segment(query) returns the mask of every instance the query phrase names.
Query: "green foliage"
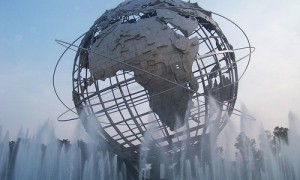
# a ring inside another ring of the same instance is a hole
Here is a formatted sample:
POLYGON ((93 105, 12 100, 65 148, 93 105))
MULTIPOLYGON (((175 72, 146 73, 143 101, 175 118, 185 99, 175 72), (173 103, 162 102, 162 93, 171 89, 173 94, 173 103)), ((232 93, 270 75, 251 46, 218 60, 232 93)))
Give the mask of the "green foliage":
POLYGON ((280 127, 276 126, 278 127, 275 127, 273 133, 275 141, 275 143, 277 139, 278 141, 283 143, 288 144, 288 128, 280 127))
POLYGON ((257 148, 255 139, 252 139, 247 136, 246 136, 244 132, 243 132, 241 133, 240 133, 236 140, 236 143, 234 144, 235 148, 239 151, 244 161, 245 160, 249 160, 249 158, 253 158, 255 160, 259 161, 262 159, 262 155, 261 151, 257 148))

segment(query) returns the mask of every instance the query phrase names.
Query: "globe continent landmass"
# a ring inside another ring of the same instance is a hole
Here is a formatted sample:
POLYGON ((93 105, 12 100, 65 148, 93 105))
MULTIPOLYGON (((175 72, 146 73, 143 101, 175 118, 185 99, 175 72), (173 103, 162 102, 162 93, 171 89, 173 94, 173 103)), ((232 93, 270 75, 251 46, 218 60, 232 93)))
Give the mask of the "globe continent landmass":
MULTIPOLYGON (((183 125, 188 112, 188 108, 192 105, 191 101, 193 93, 197 91, 199 87, 192 71, 192 66, 196 58, 199 48, 199 38, 191 35, 198 26, 197 20, 193 17, 185 16, 186 11, 192 11, 184 8, 169 8, 168 1, 143 1, 133 0, 122 4, 116 8, 107 12, 101 17, 106 16, 102 22, 102 26, 103 30, 97 35, 91 47, 90 53, 88 54, 89 66, 90 71, 94 78, 102 80, 115 76, 117 71, 121 70, 134 72, 134 79, 149 92, 149 104, 151 108, 170 129, 173 130, 183 125), (121 16, 124 12, 129 12, 140 19, 130 19, 111 23, 111 17, 121 16), (106 19, 110 19, 110 25, 106 24, 106 19)), ((191 5, 178 0, 171 2, 177 6, 190 8, 191 5)))

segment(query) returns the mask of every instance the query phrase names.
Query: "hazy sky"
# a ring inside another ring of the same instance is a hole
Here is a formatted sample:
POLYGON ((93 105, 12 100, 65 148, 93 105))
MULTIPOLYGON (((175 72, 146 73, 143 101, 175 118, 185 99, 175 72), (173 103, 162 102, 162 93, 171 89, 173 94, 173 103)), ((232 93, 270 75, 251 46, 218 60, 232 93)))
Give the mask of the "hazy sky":
MULTIPOLYGON (((35 0, 0 0, 0 83, 0 125, 4 131, 9 131, 13 138, 21 126, 33 133, 46 119, 53 123, 59 136, 69 138, 77 122, 65 123, 57 123, 56 119, 65 109, 55 97, 52 86, 52 73, 57 60, 64 49, 53 40, 59 39, 71 42, 86 31, 105 10, 113 8, 123 0, 108 1, 100 0, 61 0, 57 1, 35 0)), ((275 125, 287 126, 287 119, 289 111, 299 114, 300 110, 300 82, 299 77, 300 61, 299 57, 300 45, 300 0, 232 0, 228 1, 220 0, 190 0, 196 2, 205 9, 219 13, 231 19, 244 29, 256 50, 252 58, 249 69, 240 83, 237 108, 240 108, 240 103, 245 104, 251 114, 258 119, 262 120, 264 126, 268 129, 273 129, 275 125)), ((57 88, 63 99, 68 105, 72 106, 71 95, 71 75, 74 53, 70 53, 63 61, 57 72, 57 88)))

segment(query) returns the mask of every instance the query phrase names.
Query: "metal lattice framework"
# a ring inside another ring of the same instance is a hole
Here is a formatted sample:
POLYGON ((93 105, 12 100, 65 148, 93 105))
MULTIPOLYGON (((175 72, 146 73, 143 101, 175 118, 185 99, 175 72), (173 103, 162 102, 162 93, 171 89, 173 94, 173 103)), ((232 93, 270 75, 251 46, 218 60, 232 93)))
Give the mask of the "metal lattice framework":
MULTIPOLYGON (((94 53, 99 56, 104 56, 92 51, 91 47, 99 34, 108 27, 118 22, 127 23, 134 23, 145 18, 155 18, 155 4, 150 3, 140 8, 147 9, 148 14, 140 9, 136 9, 124 12, 120 11, 117 17, 116 16, 110 17, 108 12, 101 16, 84 36, 78 48, 74 63, 73 72, 73 99, 77 112, 81 115, 81 119, 88 133, 98 136, 101 141, 106 142, 109 149, 119 155, 132 160, 137 160, 144 134, 151 128, 151 133, 150 137, 154 148, 160 149, 164 149, 166 153, 173 153, 182 150, 181 144, 183 140, 188 140, 189 145, 184 148, 198 148, 202 137, 210 133, 213 125, 216 134, 219 134, 226 124, 229 116, 235 111, 234 107, 237 97, 239 76, 238 75, 237 62, 245 58, 245 57, 238 59, 235 55, 235 51, 217 24, 212 18, 212 13, 206 11, 194 4, 184 3, 184 8, 189 17, 197 19, 198 27, 187 38, 198 36, 199 40, 199 50, 192 66, 192 72, 200 88, 196 92, 192 90, 187 86, 188 82, 181 84, 169 80, 162 77, 156 77, 154 73, 148 72, 154 78, 160 78, 168 83, 173 83, 175 87, 159 93, 166 93, 177 88, 184 88, 191 92, 193 106, 190 107, 185 122, 185 126, 172 131, 161 121, 158 115, 153 112, 149 106, 149 101, 150 95, 146 89, 137 82, 132 71, 124 70, 117 71, 115 76, 107 78, 104 80, 95 79, 90 72, 88 54, 94 53), (211 96, 215 99, 215 106, 208 102, 211 96), (92 131, 89 126, 97 130, 92 131)), ((176 8, 176 4, 166 3, 159 7, 176 11, 181 12, 182 6, 176 8)), ((180 33, 180 29, 168 24, 165 22, 174 32, 180 33)), ((110 58, 111 61, 120 62, 116 59, 110 58)), ((68 48, 75 45, 73 42, 68 48)), ((247 48, 252 49, 249 44, 247 48)), ((182 16, 187 16, 187 14, 182 14, 182 16)), ((251 50, 250 49, 249 58, 250 59, 251 50)), ((61 44, 65 42, 59 41, 61 44)))

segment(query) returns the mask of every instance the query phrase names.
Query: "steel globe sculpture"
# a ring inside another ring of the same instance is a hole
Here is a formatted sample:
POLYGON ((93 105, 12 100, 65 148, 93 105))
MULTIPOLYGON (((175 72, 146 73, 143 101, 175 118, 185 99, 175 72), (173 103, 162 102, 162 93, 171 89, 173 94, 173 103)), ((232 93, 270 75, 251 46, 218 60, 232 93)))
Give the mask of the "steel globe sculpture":
MULTIPOLYGON (((212 18, 212 13, 201 8, 195 3, 184 2, 180 0, 131 0, 122 3, 114 9, 106 11, 83 36, 75 58, 73 72, 73 102, 87 132, 106 144, 107 148, 120 156, 133 161, 138 161, 138 156, 145 133, 151 129, 150 139, 153 149, 158 149, 170 154, 186 149, 197 152, 202 139, 214 129, 215 133, 219 134, 224 127, 229 117, 233 112, 238 90, 238 75, 237 62, 241 59, 236 59, 234 49, 218 25, 212 18), (215 100, 215 108, 209 101, 210 97, 215 100), (189 144, 182 149, 182 141, 189 144)), ((75 46, 73 42, 69 47, 75 46)))

